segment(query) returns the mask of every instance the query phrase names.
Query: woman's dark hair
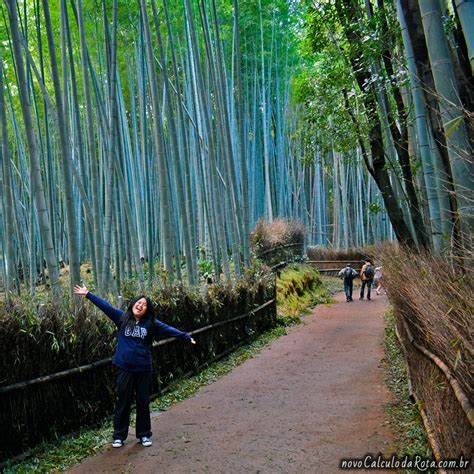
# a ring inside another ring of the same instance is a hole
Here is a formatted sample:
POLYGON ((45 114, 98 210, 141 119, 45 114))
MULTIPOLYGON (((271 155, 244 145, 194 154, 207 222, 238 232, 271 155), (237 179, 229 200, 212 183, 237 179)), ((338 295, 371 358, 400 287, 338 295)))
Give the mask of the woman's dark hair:
POLYGON ((151 322, 151 327, 155 327, 156 318, 155 316, 153 303, 151 301, 148 297, 144 295, 140 295, 132 299, 129 303, 127 308, 123 314, 121 318, 121 323, 126 326, 126 325, 135 324, 136 320, 132 310, 133 310, 133 307, 137 301, 143 298, 147 301, 147 310, 143 317, 144 318, 150 318, 151 322))

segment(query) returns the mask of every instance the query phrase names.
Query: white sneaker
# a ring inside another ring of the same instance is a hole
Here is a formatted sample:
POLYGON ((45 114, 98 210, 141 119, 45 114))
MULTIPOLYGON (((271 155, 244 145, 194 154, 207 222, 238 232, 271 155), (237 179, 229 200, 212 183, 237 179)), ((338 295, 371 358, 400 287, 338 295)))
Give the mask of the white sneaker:
POLYGON ((122 447, 124 443, 123 440, 119 439, 117 439, 113 441, 112 446, 114 448, 120 448, 122 447))
POLYGON ((145 447, 150 447, 152 444, 152 440, 148 437, 143 437, 140 439, 140 443, 145 447))

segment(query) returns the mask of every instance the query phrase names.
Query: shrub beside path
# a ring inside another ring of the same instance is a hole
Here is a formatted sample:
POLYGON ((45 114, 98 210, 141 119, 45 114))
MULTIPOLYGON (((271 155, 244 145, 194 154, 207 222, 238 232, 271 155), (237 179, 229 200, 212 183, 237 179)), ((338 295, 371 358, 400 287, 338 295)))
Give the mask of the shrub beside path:
POLYGON ((108 447, 100 454, 83 462, 70 471, 76 473, 122 472, 199 473, 232 473, 249 472, 272 473, 337 472, 341 458, 362 457, 367 453, 392 454, 393 435, 387 427, 384 406, 391 401, 389 392, 383 381, 384 373, 382 364, 384 317, 388 304, 385 296, 374 296, 373 300, 344 303, 342 295, 337 295, 335 304, 317 306, 301 325, 289 329, 288 333, 222 378, 198 391, 195 396, 178 404, 152 418, 153 446, 145 449, 130 435, 124 447, 118 450, 108 447))

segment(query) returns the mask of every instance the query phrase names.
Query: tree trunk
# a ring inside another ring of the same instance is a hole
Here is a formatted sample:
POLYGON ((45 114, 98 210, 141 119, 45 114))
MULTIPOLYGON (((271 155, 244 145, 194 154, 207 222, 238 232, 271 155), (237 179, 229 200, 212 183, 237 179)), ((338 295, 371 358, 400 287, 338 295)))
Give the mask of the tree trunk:
POLYGON ((472 169, 472 154, 464 116, 463 106, 460 102, 458 84, 455 76, 448 45, 443 26, 439 4, 437 0, 419 0, 420 10, 433 77, 439 98, 440 113, 447 144, 447 150, 450 161, 457 204, 457 214, 459 219, 461 233, 460 240, 461 246, 467 245, 470 249, 469 241, 472 237, 472 230, 474 223, 474 219, 472 203, 472 195, 474 188, 472 169))

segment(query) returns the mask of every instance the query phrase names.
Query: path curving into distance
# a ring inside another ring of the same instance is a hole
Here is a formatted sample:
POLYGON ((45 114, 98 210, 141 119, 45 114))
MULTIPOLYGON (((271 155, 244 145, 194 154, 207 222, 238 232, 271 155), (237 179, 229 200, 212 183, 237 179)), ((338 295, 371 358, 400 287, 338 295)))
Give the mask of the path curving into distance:
POLYGON ((130 435, 124 447, 118 450, 108 447, 100 454, 83 462, 69 471, 75 473, 133 472, 138 473, 329 473, 339 471, 340 458, 362 457, 368 453, 391 455, 392 434, 387 427, 384 406, 392 400, 383 380, 384 375, 382 366, 384 317, 388 304, 385 296, 374 296, 372 301, 356 301, 346 304, 341 293, 334 304, 317 306, 301 325, 289 329, 288 334, 275 341, 254 358, 245 362, 217 381, 199 390, 195 396, 152 418, 153 446, 145 449, 130 435))

